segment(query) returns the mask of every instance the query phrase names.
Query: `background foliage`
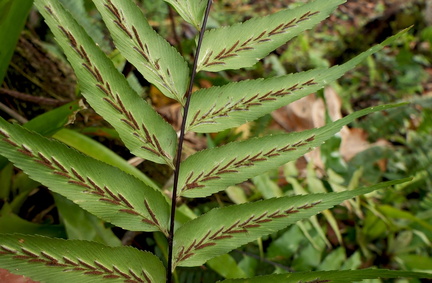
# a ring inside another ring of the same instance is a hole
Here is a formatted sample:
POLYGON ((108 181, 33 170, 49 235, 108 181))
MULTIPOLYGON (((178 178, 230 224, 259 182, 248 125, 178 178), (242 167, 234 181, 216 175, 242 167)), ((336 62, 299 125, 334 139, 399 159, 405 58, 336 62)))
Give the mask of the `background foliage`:
MULTIPOLYGON (((316 152, 274 171, 228 189, 204 201, 190 200, 187 204, 197 216, 214 207, 295 193, 340 191, 385 180, 392 180, 412 176, 414 181, 399 186, 396 191, 386 190, 355 199, 321 215, 236 250, 230 254, 210 261, 204 268, 185 269, 179 276, 180 282, 193 282, 201 277, 207 282, 223 277, 250 276, 275 272, 363 268, 372 267, 432 271, 432 152, 432 132, 431 59, 432 27, 428 26, 429 16, 423 13, 427 1, 376 1, 349 1, 327 20, 313 30, 305 33, 278 49, 256 65, 245 70, 223 72, 219 75, 200 73, 197 87, 226 84, 229 77, 238 79, 267 77, 342 63, 401 29, 413 25, 409 33, 396 43, 373 56, 334 84, 324 90, 244 126, 212 135, 189 135, 186 150, 189 154, 201 149, 272 132, 300 130, 323 125, 327 121, 365 107, 392 102, 409 101, 409 105, 366 117, 342 132, 316 152)), ((139 175, 136 168, 145 172, 154 183, 169 186, 172 172, 168 166, 150 164, 131 157, 114 132, 100 117, 77 101, 79 96, 74 77, 43 21, 32 9, 10 63, 1 59, 0 71, 7 71, 0 89, 0 113, 2 117, 23 123, 29 120, 28 128, 53 136, 99 159, 139 175)), ((0 232, 16 232, 65 238, 93 240, 113 246, 128 244, 162 255, 166 244, 158 233, 136 233, 109 226, 58 195, 53 194, 2 159, 0 175, 0 232)), ((147 84, 113 47, 91 1, 63 1, 98 43, 115 61, 135 89, 150 101, 163 116, 174 125, 179 125, 179 106, 147 84)), ((181 22, 163 1, 139 1, 155 29, 170 40, 184 56, 192 55, 194 30, 181 22), (170 14, 174 20, 177 37, 173 35, 170 14)), ((276 11, 282 7, 299 5, 293 1, 279 1, 270 5, 270 1, 221 1, 215 3, 210 25, 215 26, 232 23, 276 11)), ((7 39, 8 46, 2 45, 2 52, 15 46, 13 39, 7 39)), ((18 16, 24 19, 27 12, 22 6, 18 16)), ((3 1, 4 5, 17 5, 15 1, 3 1)), ((4 30, 7 20, 0 22, 0 30, 4 30)), ((192 213, 184 209, 184 220, 192 213)))

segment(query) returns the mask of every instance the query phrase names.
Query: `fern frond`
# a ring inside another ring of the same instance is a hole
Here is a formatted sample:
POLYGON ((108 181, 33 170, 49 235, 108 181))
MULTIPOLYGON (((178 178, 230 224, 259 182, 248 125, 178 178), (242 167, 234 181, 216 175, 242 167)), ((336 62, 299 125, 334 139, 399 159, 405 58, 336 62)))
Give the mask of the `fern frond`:
POLYGON ((208 260, 216 256, 227 253, 235 248, 255 240, 259 237, 273 233, 286 227, 300 220, 308 218, 322 211, 353 197, 371 192, 375 190, 401 183, 408 180, 398 180, 367 187, 339 193, 314 194, 290 197, 274 198, 256 202, 215 209, 186 223, 176 231, 174 244, 175 266, 195 266, 203 264, 208 260))
POLYGON ((43 282, 78 282, 82 283, 105 282, 129 282, 133 283, 146 282, 164 282, 165 269, 161 261, 154 255, 148 252, 140 251, 131 247, 110 247, 93 242, 74 240, 67 240, 48 238, 40 236, 34 236, 14 234, 8 235, 3 234, 0 238, 0 266, 7 269, 16 274, 24 275, 43 282))
POLYGON ((230 69, 237 69, 251 66, 277 48, 302 32, 309 29, 329 16, 338 6, 347 0, 317 0, 294 9, 286 9, 271 15, 260 18, 254 18, 245 22, 230 26, 206 31, 203 41, 200 55, 197 70, 201 70, 215 72, 230 69))
POLYGON ((167 41, 154 31, 147 21, 143 14, 131 0, 95 0, 94 3, 101 14, 112 36, 117 47, 125 58, 137 68, 146 79, 157 87, 163 94, 184 104, 184 97, 189 79, 189 69, 187 64, 183 57, 167 41))
POLYGON ((344 64, 327 69, 320 69, 278 77, 237 82, 228 84, 221 87, 213 87, 195 92, 191 98, 190 108, 187 123, 187 130, 198 132, 217 132, 229 128, 238 126, 248 121, 252 121, 279 108, 299 99, 311 93, 320 89, 339 78, 345 73, 369 56, 380 50, 385 46, 393 42, 406 32, 405 30, 362 53, 344 64))
POLYGON ((141 181, 115 167, 106 164, 84 155, 54 140, 46 138, 31 132, 19 126, 10 124, 0 117, 0 154, 7 158, 26 173, 33 179, 46 186, 51 190, 64 196, 80 206, 84 209, 106 221, 123 228, 135 231, 160 231, 167 233, 169 213, 169 206, 162 193, 148 186, 141 181))
POLYGON ((228 186, 239 183, 259 174, 273 169, 288 162, 296 159, 320 145, 325 141, 340 131, 341 128, 361 116, 377 111, 399 106, 400 104, 395 105, 387 105, 369 108, 354 113, 320 128, 293 133, 262 137, 239 142, 234 142, 227 145, 216 148, 201 151, 187 158, 182 164, 179 180, 180 195, 186 197, 204 197, 216 192, 223 190, 228 186))
POLYGON ((57 0, 36 0, 36 5, 55 35, 58 42, 65 52, 78 78, 82 92, 91 106, 113 126, 132 153, 143 158, 159 163, 164 163, 173 167, 173 157, 175 152, 177 137, 171 126, 167 123, 163 119, 156 111, 134 92, 125 79, 117 70, 114 65, 71 16, 57 0))

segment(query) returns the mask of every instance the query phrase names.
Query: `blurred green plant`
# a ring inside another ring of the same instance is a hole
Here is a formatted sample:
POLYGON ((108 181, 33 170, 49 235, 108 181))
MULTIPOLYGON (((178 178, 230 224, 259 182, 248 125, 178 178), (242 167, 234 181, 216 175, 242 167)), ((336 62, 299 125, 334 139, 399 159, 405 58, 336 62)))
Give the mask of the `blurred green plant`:
MULTIPOLYGON (((389 256, 389 262, 399 265, 376 265, 380 267, 402 267, 408 270, 420 269, 426 272, 429 261, 428 252, 412 253, 431 245, 427 240, 430 235, 429 213, 431 198, 428 194, 421 204, 422 209, 418 215, 414 209, 409 213, 399 208, 394 208, 384 204, 375 205, 374 200, 386 197, 374 195, 357 198, 348 202, 352 210, 343 208, 343 213, 323 211, 323 219, 314 216, 278 233, 260 238, 256 245, 248 244, 244 252, 240 250, 208 260, 207 265, 224 278, 250 277, 263 274, 313 270, 341 270, 365 267, 363 260, 375 258, 369 251, 379 252, 379 241, 384 238, 391 244, 386 252, 389 256), (342 232, 351 245, 358 239, 361 249, 353 251, 344 246, 328 251, 332 244, 342 244, 342 232), (354 229, 345 231, 338 226, 345 221, 353 221, 355 215, 363 217, 362 221, 354 225, 354 229), (328 233, 334 233, 333 238, 327 237, 328 233), (413 225, 407 228, 406 221, 413 225), (252 256, 259 253, 261 257, 252 256), (422 265, 416 264, 423 260, 422 265)), ((237 204, 250 202, 262 198, 267 199, 298 194, 336 192, 354 189, 363 177, 370 177, 361 170, 353 170, 352 164, 346 164, 332 155, 339 145, 337 138, 332 138, 323 152, 327 161, 326 168, 337 168, 337 173, 327 170, 329 180, 322 180, 316 177, 312 167, 308 168, 305 180, 298 180, 296 169, 290 163, 284 167, 285 177, 291 187, 286 188, 280 187, 272 179, 271 173, 253 177, 250 184, 251 194, 247 195, 242 186, 231 186, 227 191, 229 199, 237 204)), ((103 222, 59 195, 54 194, 55 201, 62 217, 61 221, 63 226, 55 227, 47 232, 42 230, 27 230, 21 231, 19 225, 12 228, 25 233, 34 233, 62 237, 73 239, 90 240, 117 247, 120 243, 110 230, 105 227, 103 222)), ((153 184, 150 179, 99 145, 74 132, 60 130, 53 136, 74 148, 75 147, 89 155, 121 169, 139 178, 146 184, 153 184)), ((416 84, 411 84, 410 78, 421 79, 419 67, 410 65, 413 56, 403 53, 395 64, 404 75, 398 86, 415 92, 420 90, 416 84)), ((3 206, 5 212, 9 213, 17 210, 21 201, 27 197, 29 191, 39 185, 27 178, 30 185, 20 185, 4 183, 7 190, 1 192, 4 196, 11 195, 12 210, 8 208, 9 203, 3 206)), ((179 210, 179 223, 185 223, 199 215, 217 206, 216 200, 210 204, 204 204, 192 211, 183 205, 179 210)), ((208 273, 201 274, 197 269, 191 272, 184 271, 179 274, 180 281, 206 280, 213 281, 220 278, 208 273)), ((238 139, 229 129, 212 137, 208 134, 209 148, 238 139)), ((152 245, 157 247, 156 254, 166 259, 167 242, 162 235, 155 233, 152 245)), ((305 70, 314 67, 327 67, 328 63, 323 57, 323 53, 318 52, 307 60, 305 70)), ((407 187, 411 186, 427 173, 429 159, 426 149, 420 149, 416 154, 423 156, 421 173, 407 187)), ((284 75, 286 72, 275 56, 266 59, 273 64, 275 75, 284 75)), ((309 39, 306 35, 300 39, 304 55, 311 54, 315 49, 308 45, 309 39)), ((0 173, 8 180, 15 179, 8 164, 0 173)), ((378 273, 371 274, 351 272, 352 278, 376 277, 378 273)), ((144 1, 143 5, 150 10, 159 11, 159 5, 144 1)), ((376 62, 368 58, 368 70, 373 70, 376 62)), ((337 274, 327 273, 317 273, 321 279, 337 274)), ((409 276, 414 274, 399 272, 399 276, 409 276)), ((82 7, 69 8, 74 11, 82 11, 82 7)), ((371 81, 375 82, 377 74, 371 74, 371 81)), ((308 279, 307 275, 298 274, 300 279, 308 279)), ((287 279, 289 275, 270 277, 287 279)), ((377 181, 383 177, 378 171, 377 181)), ((400 177, 411 176, 405 172, 400 177)), ((430 126, 423 125, 428 132, 430 126)), ((266 117, 260 121, 266 124, 266 117)), ((95 34, 96 41, 101 37, 95 34)), ((270 279, 261 278, 259 282, 270 279)), ((400 190, 406 187, 401 185, 400 190)))

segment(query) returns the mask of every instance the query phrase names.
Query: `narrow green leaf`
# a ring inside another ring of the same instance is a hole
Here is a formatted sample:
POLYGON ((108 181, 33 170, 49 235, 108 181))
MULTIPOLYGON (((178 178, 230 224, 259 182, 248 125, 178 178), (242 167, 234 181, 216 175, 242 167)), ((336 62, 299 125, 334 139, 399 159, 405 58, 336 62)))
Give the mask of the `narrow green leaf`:
POLYGON ((149 24, 137 5, 130 0, 109 0, 97 1, 93 0, 97 8, 102 15, 107 26, 110 31, 116 45, 122 54, 129 61, 137 68, 146 79, 157 87, 165 95, 178 101, 183 104, 185 95, 189 80, 189 71, 187 63, 174 47, 169 44, 166 40, 156 33, 149 24))
POLYGON ((57 0, 38 0, 34 2, 45 18, 60 45, 64 50, 78 78, 83 94, 91 106, 115 128, 126 145, 134 155, 159 163, 165 163, 173 167, 173 157, 175 153, 177 137, 172 127, 164 121, 162 117, 133 90, 107 57, 70 15, 57 0))
POLYGON ((343 263, 347 260, 346 257, 346 252, 345 248, 341 247, 338 247, 332 251, 328 254, 327 254, 325 258, 317 268, 317 270, 340 270, 343 263))
POLYGON ((13 273, 27 276, 35 280, 46 282, 78 282, 82 283, 105 282, 165 282, 165 269, 161 261, 151 253, 137 250, 131 247, 118 247, 114 248, 93 242, 74 240, 65 240, 49 238, 38 236, 31 236, 15 234, 10 235, 6 234, 0 236, 0 266, 7 269, 13 273))
POLYGON ((412 254, 402 254, 396 256, 396 261, 400 263, 401 265, 410 270, 413 270, 429 272, 429 274, 432 274, 432 259, 431 257, 426 255, 412 254))
MULTIPOLYGON (((23 206, 31 193, 35 191, 40 185, 40 183, 29 178, 29 176, 22 172, 17 172, 19 173, 14 172, 14 175, 10 177, 7 181, 9 181, 11 185, 10 190, 10 194, 3 200, 7 200, 6 201, 0 211, 0 214, 6 215, 12 213, 19 214, 22 210, 23 206), (7 203, 10 207, 5 207, 7 203), (10 198, 12 195, 12 199, 10 198), (10 202, 7 201, 10 200, 10 202)), ((13 168, 13 164, 9 162, 9 163, 13 168)), ((51 221, 47 221, 48 223, 51 221)))
POLYGON ((114 167, 84 155, 54 140, 43 137, 35 133, 30 132, 19 126, 7 123, 4 119, 0 118, 0 154, 6 157, 33 179, 46 186, 53 191, 64 196, 88 211, 104 220, 126 229, 137 231, 161 231, 165 233, 168 227, 169 207, 167 201, 160 191, 155 190, 136 178, 114 167))
POLYGON ((393 206, 387 205, 379 205, 378 207, 377 205, 377 210, 387 217, 394 218, 406 219, 415 222, 431 232, 432 232, 432 225, 426 221, 413 215, 412 213, 407 211, 401 210, 393 206))
POLYGON ((207 1, 203 0, 164 0, 165 2, 170 3, 183 19, 184 20, 194 26, 197 30, 201 30, 202 20, 203 19, 207 1))
POLYGON ((218 282, 229 283, 257 283, 280 282, 288 283, 311 282, 320 282, 343 283, 349 283, 367 279, 390 278, 432 278, 432 274, 418 272, 402 271, 379 269, 365 269, 363 270, 355 270, 333 271, 319 271, 315 272, 311 271, 305 272, 298 272, 294 273, 263 276, 245 279, 231 279, 220 281, 218 282))
POLYGON ((189 157, 183 162, 180 173, 179 182, 180 194, 185 197, 204 197, 216 192, 223 190, 227 187, 234 184, 239 183, 259 174, 273 169, 283 164, 296 159, 318 146, 338 132, 343 127, 357 118, 372 112, 383 110, 402 105, 401 103, 396 105, 388 105, 373 107, 356 112, 321 128, 309 130, 301 132, 262 137, 239 142, 234 142, 221 147, 201 151, 189 157))
POLYGON ((252 178, 251 179, 256 188, 261 194, 264 199, 266 199, 283 196, 283 192, 279 186, 273 181, 271 179, 268 173, 264 173, 264 174, 259 175, 252 178))
POLYGON ((0 200, 4 200, 8 199, 11 194, 11 189, 14 172, 12 163, 11 165, 6 158, 7 164, 7 165, 2 168, 0 168, 0 200))
POLYGON ((277 77, 237 82, 228 84, 221 87, 213 87, 195 92, 191 98, 190 110, 187 122, 187 130, 198 132, 216 132, 231 128, 256 119, 322 88, 326 85, 336 80, 359 63, 372 54, 380 50, 385 46, 393 42, 407 31, 405 30, 362 53, 344 64, 327 69, 319 69, 277 77))
POLYGON ((174 245, 174 258, 176 266, 197 266, 216 256, 226 253, 238 247, 255 240, 260 237, 276 232, 300 220, 308 218, 351 198, 406 181, 407 179, 382 183, 369 187, 338 193, 314 194, 290 197, 275 198, 256 202, 215 209, 183 225, 175 232, 174 245))
MULTIPOLYGON (((339 228, 338 223, 336 219, 333 214, 329 211, 324 211, 323 214, 331 228, 332 228, 334 232, 339 244, 343 245, 343 240, 340 229, 339 228)), ((328 246, 331 246, 327 238, 325 238, 327 234, 323 231, 323 227, 316 220, 316 224, 315 226, 317 230, 318 233, 323 236, 324 240, 328 243, 328 246)))
POLYGON ((277 48, 302 32, 312 27, 326 18, 341 4, 346 0, 317 0, 294 9, 287 9, 265 17, 252 19, 232 26, 210 30, 206 32, 203 40, 201 53, 198 62, 198 70, 210 71, 215 72, 228 69, 237 69, 251 66, 277 48))
POLYGON ((66 125, 74 122, 76 113, 84 109, 84 104, 80 101, 73 101, 42 114, 36 117, 23 125, 23 127, 36 132, 44 136, 51 136, 60 130, 66 125))
POLYGON ((213 258, 206 263, 207 267, 208 266, 219 274, 225 278, 243 278, 247 276, 244 272, 238 265, 234 258, 227 254, 223 254, 223 255, 213 258))
POLYGON ((0 55, 0 84, 2 83, 14 51, 15 47, 28 15, 31 9, 33 0, 2 0, 0 3, 0 40, 1 44, 0 55))

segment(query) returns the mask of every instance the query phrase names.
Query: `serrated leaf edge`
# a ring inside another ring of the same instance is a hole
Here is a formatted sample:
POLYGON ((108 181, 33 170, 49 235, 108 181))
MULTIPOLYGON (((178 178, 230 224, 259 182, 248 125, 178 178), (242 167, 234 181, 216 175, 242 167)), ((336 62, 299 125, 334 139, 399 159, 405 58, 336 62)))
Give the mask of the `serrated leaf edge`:
POLYGON ((200 239, 194 239, 188 247, 182 246, 180 247, 178 252, 174 258, 176 264, 177 264, 191 257, 195 254, 194 251, 204 249, 207 247, 216 245, 219 240, 229 239, 233 237, 233 234, 237 234, 248 233, 250 230, 261 227, 263 223, 268 223, 280 218, 284 218, 296 213, 300 212, 300 210, 306 210, 314 207, 322 202, 321 200, 311 203, 307 203, 303 205, 295 207, 293 206, 290 208, 282 211, 278 209, 272 212, 267 211, 257 216, 253 214, 245 221, 242 222, 238 220, 228 228, 222 226, 218 229, 216 231, 208 230, 207 234, 200 239))
POLYGON ((276 90, 269 91, 263 94, 258 93, 251 97, 250 98, 244 97, 235 101, 230 101, 223 106, 218 108, 214 104, 206 113, 202 114, 200 109, 196 112, 188 126, 188 130, 193 130, 193 128, 201 125, 208 124, 216 124, 215 119, 223 117, 228 117, 230 112, 245 111, 249 111, 253 107, 257 107, 262 106, 267 102, 275 101, 279 98, 284 97, 288 95, 292 95, 294 92, 302 90, 306 87, 315 85, 319 84, 313 79, 308 79, 307 81, 299 83, 295 83, 288 87, 281 88, 276 90))
POLYGON ((190 172, 180 192, 183 193, 189 190, 197 189, 205 187, 205 182, 221 178, 221 175, 229 173, 238 173, 240 168, 245 167, 253 166, 262 161, 267 161, 274 157, 280 156, 283 153, 298 150, 296 149, 307 147, 309 143, 313 142, 316 139, 314 134, 293 144, 283 145, 279 147, 275 147, 265 152, 262 151, 253 155, 248 155, 239 160, 235 157, 226 161, 222 161, 207 172, 202 171, 198 174, 193 171, 190 172))
POLYGON ((162 160, 171 167, 173 167, 173 157, 163 149, 159 140, 154 134, 150 135, 149 131, 143 123, 139 124, 131 111, 127 110, 121 99, 120 93, 114 93, 109 82, 104 80, 99 69, 93 64, 87 52, 83 46, 79 44, 73 34, 62 25, 57 16, 50 5, 45 5, 44 8, 52 17, 56 21, 58 29, 62 32, 69 42, 71 47, 83 62, 81 65, 92 77, 97 88, 105 97, 102 98, 103 102, 117 112, 120 116, 119 121, 130 129, 132 133, 130 134, 141 144, 140 149, 162 160))
POLYGON ((133 45, 133 50, 141 56, 143 60, 141 64, 147 68, 150 72, 155 74, 158 79, 157 83, 166 89, 171 95, 174 98, 178 101, 183 104, 184 102, 184 93, 178 93, 175 87, 175 83, 168 67, 164 72, 159 64, 160 58, 154 60, 152 55, 147 44, 143 42, 140 36, 136 27, 127 23, 127 20, 123 14, 123 12, 114 5, 111 0, 105 0, 109 4, 104 4, 105 7, 111 14, 115 19, 113 21, 117 27, 119 29, 132 41, 133 45))
POLYGON ((214 65, 226 65, 225 60, 232 57, 237 57, 243 51, 251 50, 255 49, 256 45, 270 41, 272 41, 272 37, 278 35, 286 33, 289 29, 295 27, 300 23, 309 20, 314 16, 319 14, 319 11, 312 12, 308 11, 298 18, 294 18, 287 22, 279 25, 271 30, 265 30, 255 37, 251 37, 243 42, 237 41, 231 46, 228 48, 223 48, 217 55, 212 51, 208 52, 202 60, 204 61, 200 64, 199 68, 203 69, 214 65))

